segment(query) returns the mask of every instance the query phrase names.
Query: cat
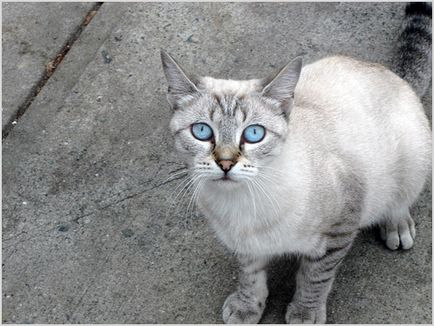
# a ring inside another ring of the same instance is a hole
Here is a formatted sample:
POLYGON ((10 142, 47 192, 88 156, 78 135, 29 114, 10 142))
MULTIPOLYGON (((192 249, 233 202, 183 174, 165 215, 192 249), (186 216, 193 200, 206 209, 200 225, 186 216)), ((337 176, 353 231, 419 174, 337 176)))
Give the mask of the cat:
POLYGON ((415 237, 415 224, 408 210, 423 188, 431 169, 431 131, 419 97, 428 89, 431 60, 431 4, 413 3, 406 6, 406 16, 395 67, 396 74, 382 65, 362 62, 345 56, 327 57, 303 67, 301 58, 297 57, 270 78, 239 81, 189 75, 165 50, 160 53, 168 86, 167 98, 173 111, 170 127, 179 157, 188 167, 198 207, 209 221, 221 242, 237 255, 240 265, 239 286, 223 304, 223 322, 228 323, 258 323, 264 310, 268 293, 265 267, 272 257, 287 254, 300 256, 300 267, 296 277, 296 290, 285 316, 287 323, 326 323, 326 302, 337 270, 361 228, 378 224, 387 247, 393 250, 412 248, 415 237))

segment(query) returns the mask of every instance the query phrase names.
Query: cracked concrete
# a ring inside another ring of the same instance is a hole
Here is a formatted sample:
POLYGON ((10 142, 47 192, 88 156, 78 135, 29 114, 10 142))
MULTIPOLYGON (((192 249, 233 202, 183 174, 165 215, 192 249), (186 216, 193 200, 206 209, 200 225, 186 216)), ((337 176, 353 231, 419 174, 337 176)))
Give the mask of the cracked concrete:
MULTIPOLYGON (((189 199, 187 194, 178 195, 182 166, 173 152, 171 138, 167 130, 170 113, 165 97, 166 85, 159 61, 159 48, 165 48, 187 66, 198 72, 221 77, 242 78, 264 76, 299 53, 305 53, 306 63, 330 54, 344 54, 388 65, 402 18, 404 3, 151 3, 105 3, 85 30, 3 144, 3 281, 2 320, 6 323, 221 323, 221 304, 236 287, 237 263, 219 243, 201 215, 194 208, 187 212, 189 199)), ((415 247, 407 252, 389 252, 381 243, 375 230, 362 232, 341 268, 329 300, 328 321, 338 323, 431 323, 431 182, 412 211, 418 234, 415 247)), ((281 323, 293 288, 294 260, 281 260, 273 263, 274 268, 270 271, 270 296, 262 323, 281 323)), ((427 96, 423 101, 430 116, 431 97, 427 96)), ((9 77, 5 70, 3 80, 9 77)))
POLYGON ((27 99, 44 75, 47 65, 57 54, 72 35, 76 32, 89 10, 93 7, 94 3, 90 2, 84 3, 9 3, 3 2, 2 7, 2 43, 3 53, 2 70, 5 77, 2 83, 2 129, 15 118, 18 111, 25 103, 27 99))

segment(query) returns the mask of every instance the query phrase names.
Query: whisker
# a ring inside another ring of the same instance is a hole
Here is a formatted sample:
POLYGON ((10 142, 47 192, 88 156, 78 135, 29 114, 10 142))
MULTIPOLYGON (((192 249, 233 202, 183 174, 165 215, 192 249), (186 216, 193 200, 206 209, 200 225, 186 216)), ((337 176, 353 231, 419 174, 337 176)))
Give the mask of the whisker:
POLYGON ((186 213, 187 214, 189 214, 189 210, 195 193, 201 180, 201 178, 197 178, 195 182, 193 183, 191 188, 193 189, 192 193, 188 202, 186 213))
POLYGON ((191 179, 189 183, 184 186, 184 187, 178 194, 174 200, 175 208, 176 213, 183 209, 182 208, 185 204, 185 198, 186 196, 190 191, 194 185, 197 178, 193 178, 195 179, 191 179))
POLYGON ((271 172, 276 173, 276 175, 282 176, 286 176, 286 174, 281 171, 281 170, 273 168, 266 166, 255 166, 259 169, 258 170, 262 169, 267 170, 271 172))
POLYGON ((180 172, 170 175, 163 181, 160 183, 163 184, 176 180, 180 179, 179 178, 175 178, 180 175, 185 174, 186 177, 188 174, 188 172, 186 171, 180 171, 180 172), (171 179, 172 178, 174 179, 171 179))
POLYGON ((173 194, 181 187, 182 187, 188 182, 192 179, 192 176, 188 174, 187 174, 184 179, 180 179, 181 181, 180 183, 176 185, 174 189, 173 189, 169 195, 169 198, 172 199, 173 199, 173 194))
MULTIPOLYGON (((201 177, 201 175, 196 175, 186 187, 181 191, 183 193, 177 202, 176 208, 178 208, 179 205, 184 204, 184 199, 186 196, 195 185, 195 182, 199 180, 201 177)), ((176 202, 176 197, 175 200, 176 202)))
POLYGON ((203 179, 199 179, 197 184, 195 190, 194 190, 190 200, 189 204, 187 208, 187 214, 189 214, 190 210, 190 205, 193 205, 192 208, 191 214, 193 214, 193 209, 196 203, 196 200, 201 189, 202 184, 203 186, 204 181, 203 179))
POLYGON ((248 187, 249 191, 251 195, 253 205, 254 215, 255 220, 256 218, 256 207, 254 195, 254 192, 253 192, 250 180, 247 180, 247 183, 246 183, 248 187))
MULTIPOLYGON (((267 225, 270 225, 269 219, 265 216, 263 215, 259 215, 261 216, 258 216, 262 221, 264 223, 267 225)), ((251 179, 252 183, 253 183, 252 186, 253 191, 256 190, 257 186, 257 184, 254 179, 251 179)), ((263 197, 261 194, 259 194, 260 198, 263 197)), ((271 201, 271 203, 273 207, 273 203, 271 201)))
POLYGON ((280 205, 279 204, 275 198, 269 194, 263 186, 259 178, 256 180, 252 179, 252 180, 257 186, 269 201, 276 215, 275 217, 278 218, 279 216, 280 205), (277 205, 278 209, 276 207, 277 205))
POLYGON ((274 184, 274 185, 281 186, 282 182, 282 177, 280 177, 276 175, 268 173, 265 172, 267 171, 258 171, 257 175, 263 177, 263 179, 274 184))
MULTIPOLYGON (((172 202, 171 206, 169 207, 169 211, 170 213, 170 209, 177 203, 176 200, 178 197, 184 190, 192 181, 194 179, 195 175, 191 175, 193 176, 187 176, 187 178, 183 180, 179 183, 171 193, 169 196, 169 198, 172 202), (175 199, 173 196, 177 191, 180 187, 182 187, 181 188, 175 197, 175 199)), ((175 212, 176 214, 176 209, 178 205, 176 205, 175 208, 175 212)))

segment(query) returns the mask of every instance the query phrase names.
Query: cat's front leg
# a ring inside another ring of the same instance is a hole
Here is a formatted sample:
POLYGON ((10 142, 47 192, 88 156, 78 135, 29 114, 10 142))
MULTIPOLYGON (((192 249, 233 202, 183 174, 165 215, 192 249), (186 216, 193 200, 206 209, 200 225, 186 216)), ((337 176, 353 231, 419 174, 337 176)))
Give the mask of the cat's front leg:
POLYGON ((228 296, 223 306, 223 321, 228 324, 235 324, 246 323, 251 324, 258 323, 262 316, 265 306, 265 302, 268 296, 268 291, 266 279, 266 273, 265 269, 267 262, 266 258, 239 257, 241 265, 239 277, 239 283, 237 291, 228 296))
POLYGON ((343 239, 329 243, 328 248, 323 256, 316 258, 306 256, 302 257, 300 268, 296 277, 296 290, 291 303, 289 304, 286 315, 286 322, 292 324, 322 324, 326 322, 326 303, 328 295, 332 286, 337 268, 350 248, 356 233, 349 232, 343 239))

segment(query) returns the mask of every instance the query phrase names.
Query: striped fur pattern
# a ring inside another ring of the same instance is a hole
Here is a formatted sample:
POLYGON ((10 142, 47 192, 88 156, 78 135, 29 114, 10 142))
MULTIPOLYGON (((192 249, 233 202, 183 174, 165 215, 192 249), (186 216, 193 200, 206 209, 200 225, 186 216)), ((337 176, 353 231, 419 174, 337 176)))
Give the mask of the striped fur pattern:
POLYGON ((426 72, 431 71, 432 59, 432 28, 431 24, 432 18, 432 7, 431 3, 413 2, 406 7, 406 14, 399 40, 399 46, 394 64, 393 70, 411 85, 420 97, 425 94, 430 84, 431 76, 426 72))
POLYGON ((326 323, 326 302, 337 271, 359 230, 372 225, 380 225, 382 237, 389 249, 408 249, 413 246, 415 235, 414 223, 408 210, 418 197, 431 170, 431 131, 419 97, 408 83, 381 65, 361 62, 347 57, 328 57, 301 68, 301 61, 298 57, 270 78, 243 81, 215 79, 211 77, 193 77, 185 72, 171 56, 162 52, 163 65, 169 85, 168 99, 174 111, 170 125, 179 159, 187 164, 190 173, 181 188, 192 191, 194 201, 209 221, 220 241, 238 257, 240 262, 239 287, 226 300, 223 306, 223 320, 227 323, 256 323, 260 321, 268 294, 265 268, 271 257, 288 254, 298 255, 301 260, 294 297, 288 307, 286 317, 288 323, 326 323), (259 124, 265 128, 265 137, 258 143, 246 143, 243 133, 246 127, 259 124), (214 135, 203 142, 192 135, 193 123, 207 123, 214 135), (225 171, 218 163, 223 160, 232 162, 231 169, 225 171))
MULTIPOLYGON (((327 248, 324 254, 318 257, 306 255, 302 257, 299 271, 296 278, 297 287, 292 302, 288 307, 285 320, 289 323, 294 323, 298 324, 307 323, 312 324, 326 322, 326 301, 336 274, 337 267, 341 264, 346 254, 349 250, 358 231, 358 225, 360 216, 362 212, 362 208, 361 204, 364 196, 364 186, 361 182, 357 182, 346 180, 341 180, 342 192, 346 198, 346 204, 340 214, 339 218, 330 226, 329 230, 323 233, 327 243, 327 248)), ((345 177, 351 178, 351 174, 345 177)), ((352 177, 357 178, 356 173, 352 177)))

